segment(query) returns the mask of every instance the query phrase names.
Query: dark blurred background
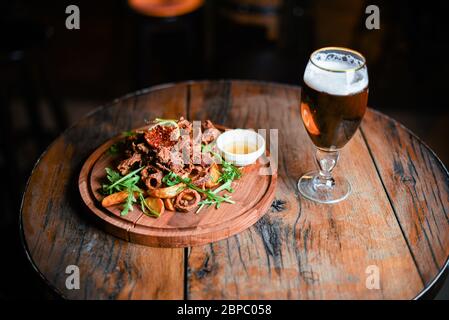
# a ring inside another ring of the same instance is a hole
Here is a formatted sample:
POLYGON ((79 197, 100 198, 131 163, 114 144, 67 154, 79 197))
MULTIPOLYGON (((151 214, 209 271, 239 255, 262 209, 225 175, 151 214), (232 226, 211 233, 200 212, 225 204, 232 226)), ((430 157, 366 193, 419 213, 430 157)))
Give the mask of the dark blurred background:
MULTIPOLYGON (((310 52, 319 47, 333 45, 351 47, 366 55, 370 77, 370 91, 369 104, 403 123, 429 144, 447 166, 449 162, 449 112, 446 91, 449 72, 449 50, 447 16, 449 2, 432 0, 417 3, 413 1, 313 0, 141 0, 55 1, 43 0, 38 1, 2 1, 0 5, 0 143, 1 147, 0 162, 3 179, 1 197, 0 234, 4 258, 0 266, 0 274, 9 275, 1 280, 0 298, 53 298, 52 294, 27 262, 19 239, 18 218, 21 195, 33 165, 45 148, 60 132, 96 107, 132 91, 160 83, 186 80, 227 78, 264 80, 299 85, 310 52), (365 9, 370 3, 380 7, 380 30, 367 30, 365 9), (76 4, 80 10, 80 30, 66 30, 66 6, 76 4)), ((449 298, 448 283, 436 298, 449 298)))

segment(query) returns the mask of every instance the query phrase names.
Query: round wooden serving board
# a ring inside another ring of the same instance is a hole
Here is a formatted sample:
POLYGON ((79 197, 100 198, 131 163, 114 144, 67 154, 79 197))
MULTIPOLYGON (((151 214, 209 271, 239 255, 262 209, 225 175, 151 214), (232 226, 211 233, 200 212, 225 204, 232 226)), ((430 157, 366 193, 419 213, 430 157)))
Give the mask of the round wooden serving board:
POLYGON ((137 206, 125 216, 120 215, 121 205, 112 206, 107 208, 102 207, 101 201, 104 196, 98 192, 106 176, 105 167, 116 168, 116 156, 111 155, 108 151, 111 146, 124 138, 120 135, 106 142, 93 152, 84 164, 79 177, 79 188, 83 201, 87 206, 100 220, 102 225, 106 231, 120 238, 135 243, 159 247, 184 247, 201 245, 227 238, 248 228, 260 219, 267 211, 273 201, 277 179, 277 173, 270 175, 263 175, 265 164, 268 157, 263 157, 255 164, 242 168, 242 177, 233 183, 234 192, 231 197, 235 204, 222 203, 218 209, 213 206, 205 207, 197 214, 193 211, 187 213, 167 210, 158 218, 147 216, 137 206))

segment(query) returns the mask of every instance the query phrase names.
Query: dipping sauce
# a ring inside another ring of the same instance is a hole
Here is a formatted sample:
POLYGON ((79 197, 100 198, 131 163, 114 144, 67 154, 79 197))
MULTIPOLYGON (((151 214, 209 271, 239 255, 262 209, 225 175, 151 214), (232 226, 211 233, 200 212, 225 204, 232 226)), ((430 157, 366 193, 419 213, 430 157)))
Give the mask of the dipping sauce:
POLYGON ((217 139, 217 146, 225 160, 237 166, 246 166, 255 163, 259 157, 264 154, 266 146, 264 137, 252 130, 246 129, 234 129, 232 130, 228 130, 219 135, 217 139))
POLYGON ((256 145, 252 144, 242 141, 237 141, 239 142, 235 142, 228 144, 226 144, 224 148, 225 151, 234 154, 247 154, 255 152, 258 149, 256 145))

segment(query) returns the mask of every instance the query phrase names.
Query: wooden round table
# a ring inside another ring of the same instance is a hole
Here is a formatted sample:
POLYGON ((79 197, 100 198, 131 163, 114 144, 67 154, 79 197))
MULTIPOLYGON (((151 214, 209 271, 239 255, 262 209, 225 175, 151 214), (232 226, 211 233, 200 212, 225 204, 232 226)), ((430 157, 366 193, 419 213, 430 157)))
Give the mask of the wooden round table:
POLYGON ((343 150, 336 170, 347 177, 354 191, 346 201, 332 205, 316 204, 298 195, 297 180, 302 174, 314 168, 314 148, 302 125, 299 112, 300 87, 249 81, 207 81, 162 85, 128 95, 100 108, 66 131, 47 149, 34 168, 23 198, 21 221, 24 242, 30 261, 45 281, 61 295, 71 299, 410 299, 420 296, 434 284, 446 266, 449 253, 449 174, 435 154, 413 134, 395 121, 373 110, 367 112, 360 129, 343 150), (279 138, 278 171, 279 176, 275 199, 270 209, 254 226, 233 237, 207 245, 188 248, 154 248, 126 242, 103 232, 82 203, 78 189, 78 176, 83 163, 92 151, 105 141, 123 131, 144 125, 144 120, 157 117, 176 118, 180 116, 193 120, 206 119, 230 127, 278 129, 279 138), (66 289, 66 267, 73 264, 79 267, 80 290, 66 289))

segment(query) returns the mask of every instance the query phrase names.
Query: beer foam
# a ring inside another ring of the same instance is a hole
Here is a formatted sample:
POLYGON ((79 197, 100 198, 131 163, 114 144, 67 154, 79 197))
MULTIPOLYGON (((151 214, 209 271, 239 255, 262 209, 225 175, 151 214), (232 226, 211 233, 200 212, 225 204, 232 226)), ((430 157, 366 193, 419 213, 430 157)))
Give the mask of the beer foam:
POLYGON ((312 56, 313 63, 309 61, 304 74, 304 83, 311 88, 320 92, 324 92, 329 94, 345 96, 360 92, 368 86, 368 75, 366 66, 356 71, 356 68, 363 65, 363 61, 351 55, 346 54, 320 52, 312 56))

